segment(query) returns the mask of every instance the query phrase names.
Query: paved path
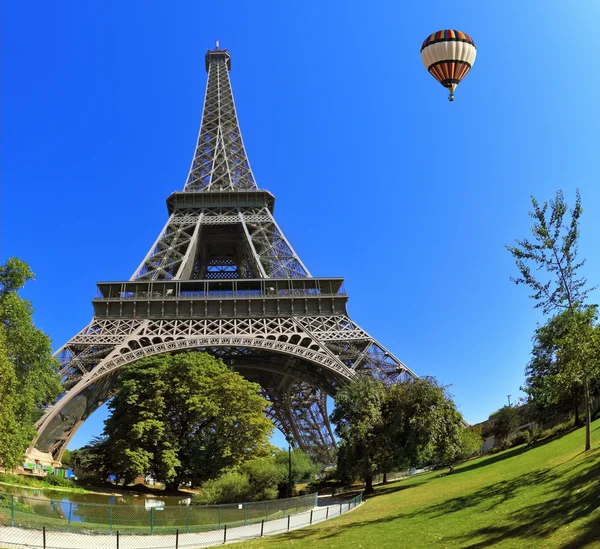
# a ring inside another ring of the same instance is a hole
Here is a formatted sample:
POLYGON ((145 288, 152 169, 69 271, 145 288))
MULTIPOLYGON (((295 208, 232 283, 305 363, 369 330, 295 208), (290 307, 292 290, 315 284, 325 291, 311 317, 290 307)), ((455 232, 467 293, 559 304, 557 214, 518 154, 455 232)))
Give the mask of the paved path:
MULTIPOLYGON (((46 531, 46 549, 117 549, 174 549, 176 545, 176 534, 138 535, 120 535, 118 541, 116 535, 91 535, 50 531, 46 531)), ((223 529, 197 533, 179 534, 178 547, 187 549, 206 547, 228 543, 252 539, 261 536, 261 523, 227 529, 226 533, 223 529)), ((273 535, 307 526, 316 523, 338 516, 352 510, 347 502, 326 507, 315 507, 312 511, 290 516, 288 525, 288 517, 265 522, 263 528, 263 535, 273 535)), ((0 526, 0 547, 8 549, 43 548, 43 531, 0 526)))

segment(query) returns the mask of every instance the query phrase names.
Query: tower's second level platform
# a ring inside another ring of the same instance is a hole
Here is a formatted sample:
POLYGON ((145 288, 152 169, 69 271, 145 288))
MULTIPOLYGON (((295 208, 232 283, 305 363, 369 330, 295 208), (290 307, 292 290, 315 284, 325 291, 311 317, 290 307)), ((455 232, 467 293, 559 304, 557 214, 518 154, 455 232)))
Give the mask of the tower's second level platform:
POLYGON ((348 297, 344 289, 343 278, 323 278, 267 279, 143 281, 101 282, 97 284, 98 290, 96 298, 92 301, 96 318, 212 318, 300 316, 348 314, 346 308, 348 297))

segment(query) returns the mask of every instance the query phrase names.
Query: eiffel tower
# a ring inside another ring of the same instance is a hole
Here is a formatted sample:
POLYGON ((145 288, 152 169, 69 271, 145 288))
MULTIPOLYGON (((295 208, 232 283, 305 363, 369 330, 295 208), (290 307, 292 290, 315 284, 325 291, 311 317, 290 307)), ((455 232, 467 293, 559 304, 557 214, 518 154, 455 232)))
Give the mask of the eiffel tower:
POLYGON ((294 250, 273 216, 275 197, 269 192, 258 188, 247 157, 238 122, 229 76, 231 61, 229 51, 219 48, 218 41, 215 49, 207 51, 205 59, 208 75, 201 126, 192 163, 183 191, 172 193, 167 199, 168 221, 129 281, 98 282, 92 321, 57 351, 64 392, 55 403, 48 407, 37 425, 36 449, 60 459, 72 436, 89 415, 113 395, 120 367, 145 357, 165 353, 204 351, 222 358, 234 371, 259 384, 269 403, 267 414, 282 432, 292 436, 294 445, 327 462, 336 443, 328 419, 326 397, 359 372, 368 372, 391 384, 415 376, 404 364, 349 318, 343 278, 314 278, 294 250))

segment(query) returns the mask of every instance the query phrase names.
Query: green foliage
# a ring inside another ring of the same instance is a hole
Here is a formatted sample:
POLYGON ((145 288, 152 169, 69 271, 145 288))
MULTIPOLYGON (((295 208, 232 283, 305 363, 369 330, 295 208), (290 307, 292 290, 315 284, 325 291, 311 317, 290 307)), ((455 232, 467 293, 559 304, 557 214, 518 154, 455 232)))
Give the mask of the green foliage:
POLYGON ((34 509, 30 505, 20 502, 17 498, 12 496, 9 494, 0 493, 0 508, 4 507, 5 509, 14 508, 14 511, 29 513, 33 513, 34 509))
POLYGON ((4 266, 0 266, 0 426, 0 461, 6 468, 12 468, 21 463, 25 451, 35 433, 34 424, 41 414, 41 407, 55 398, 61 389, 56 371, 58 364, 51 356, 51 342, 47 335, 35 327, 32 318, 33 310, 30 302, 21 298, 17 292, 34 276, 26 263, 16 258, 9 258, 4 266))
POLYGON ((331 420, 335 425, 335 430, 340 440, 338 451, 337 471, 341 479, 348 480, 359 478, 365 480, 367 492, 372 490, 372 483, 373 475, 377 473, 382 457, 379 450, 382 446, 378 445, 378 440, 384 429, 382 410, 385 396, 385 388, 383 383, 368 377, 360 377, 346 384, 335 396, 335 408, 331 416, 331 420))
POLYGON ((390 441, 390 445, 393 449, 393 469, 400 469, 417 466, 421 463, 430 462, 447 465, 454 463, 460 459, 463 442, 460 436, 463 430, 462 419, 444 386, 440 385, 433 377, 411 380, 390 387, 387 395, 384 415, 386 427, 385 434, 390 441))
POLYGON ((69 492, 82 493, 86 491, 79 487, 78 484, 70 479, 65 479, 53 475, 49 475, 38 477, 34 477, 26 475, 6 474, 0 472, 0 482, 15 486, 23 486, 35 488, 47 488, 56 487, 67 488, 69 492))
POLYGON ((249 495, 249 499, 254 500, 261 500, 276 499, 278 494, 278 486, 287 480, 287 465, 284 467, 277 463, 274 456, 266 456, 247 461, 239 467, 239 471, 243 474, 247 476, 250 488, 249 495))
POLYGON ((366 491, 372 488, 372 475, 405 468, 428 462, 449 466, 471 455, 481 447, 481 436, 473 432, 465 434, 462 419, 445 388, 433 378, 410 380, 396 385, 386 386, 375 380, 364 377, 351 382, 335 396, 336 407, 331 417, 340 440, 337 469, 338 478, 343 481, 362 479, 366 484, 366 491))
POLYGON ((203 485, 200 493, 193 499, 194 503, 203 504, 214 504, 243 502, 248 501, 251 497, 251 487, 249 477, 245 474, 238 471, 227 471, 218 478, 206 481, 203 485))
POLYGON ((524 284, 530 287, 534 292, 531 296, 536 302, 535 307, 542 308, 545 315, 557 310, 571 310, 583 304, 588 294, 594 288, 586 288, 587 280, 577 272, 586 263, 577 259, 579 231, 579 219, 583 211, 579 191, 576 192, 576 203, 571 213, 571 221, 564 220, 569 208, 560 189, 554 199, 540 206, 535 197, 531 197, 533 209, 529 214, 534 220, 532 231, 534 242, 525 239, 516 241, 517 247, 505 246, 514 258, 520 273, 518 278, 510 277, 517 285, 524 284), (531 271, 533 266, 536 274, 531 271))
POLYGON ((510 444, 511 442, 511 447, 517 446, 523 444, 529 444, 531 440, 532 436, 530 431, 525 429, 517 432, 515 436, 511 439, 510 444))
POLYGON ((61 464, 66 467, 72 468, 73 464, 73 458, 71 450, 66 449, 63 454, 63 455, 61 459, 61 464))
POLYGON ((45 483, 50 486, 66 487, 73 488, 77 487, 76 483, 73 480, 57 476, 58 475, 48 474, 44 479, 45 483))
MULTIPOLYGON (((116 471, 114 466, 116 462, 115 457, 112 453, 112 449, 109 444, 106 436, 95 436, 88 445, 72 451, 68 456, 71 466, 75 471, 78 477, 78 481, 84 481, 88 484, 101 484, 105 483, 108 476, 116 471), (96 482, 88 482, 92 480, 96 482)), ((63 465, 65 463, 63 455, 63 465)))
POLYGON ((302 535, 266 537, 240 544, 240 549, 292 549, 296 547, 337 549, 360 548, 388 549, 397 548, 423 549, 442 548, 457 549, 466 547, 502 549, 597 548, 600 537, 598 476, 600 472, 600 420, 593 425, 594 452, 584 454, 579 447, 581 430, 541 445, 508 450, 499 455, 476 458, 456 467, 455 475, 440 475, 439 471, 417 475, 392 483, 376 487, 376 497, 370 498, 367 504, 350 513, 301 531, 302 535))
POLYGON ((517 240, 517 247, 506 246, 515 259, 521 276, 511 279, 517 284, 527 284, 534 292, 531 296, 536 302, 536 307, 541 307, 545 314, 567 312, 568 326, 558 345, 559 349, 556 354, 558 366, 556 373, 548 384, 542 383, 539 388, 542 395, 549 390, 563 395, 577 385, 581 385, 586 421, 586 432, 585 451, 591 448, 591 385, 600 375, 600 329, 594 326, 585 315, 595 316, 595 307, 586 307, 585 302, 592 288, 587 287, 587 281, 579 272, 585 261, 577 260, 579 232, 579 221, 582 211, 580 195, 577 190, 575 207, 571 211, 571 220, 564 219, 569 209, 560 190, 555 198, 542 206, 532 197, 533 210, 529 215, 535 220, 532 230, 534 241, 517 240))
POLYGON ((504 406, 492 414, 489 418, 492 422, 492 433, 501 443, 501 445, 506 445, 508 436, 518 428, 520 422, 519 415, 519 409, 514 406, 504 406))
MULTIPOLYGON (((293 449, 291 453, 292 469, 292 483, 306 483, 311 482, 320 471, 320 466, 312 460, 308 454, 299 449, 293 449)), ((275 462, 284 473, 284 481, 288 478, 288 450, 277 450, 274 457, 275 462)))
POLYGON ((147 358, 122 368, 118 384, 118 393, 109 406, 112 413, 106 422, 105 433, 107 437, 104 455, 109 458, 111 471, 130 482, 138 475, 150 473, 158 480, 166 483, 168 489, 175 489, 182 481, 198 485, 254 457, 267 454, 269 436, 273 428, 272 423, 263 413, 268 402, 259 395, 260 387, 228 369, 224 363, 205 353, 187 353, 176 355, 162 355, 147 358))
MULTIPOLYGON (((594 347, 594 335, 600 329, 594 328, 595 320, 595 308, 588 308, 584 310, 566 311, 551 318, 546 324, 536 330, 531 361, 527 364, 525 385, 522 389, 528 394, 533 403, 536 419, 543 423, 558 413, 571 411, 576 414, 583 400, 583 372, 569 372, 569 365, 565 363, 567 348, 570 341, 577 337, 586 345, 594 347)), ((590 372, 590 384, 593 395, 600 390, 600 381, 593 371, 594 361, 593 357, 588 357, 585 366, 590 372)))
MULTIPOLYGON (((200 494, 194 498, 194 502, 203 504, 230 503, 245 501, 256 501, 276 499, 280 493, 285 495, 288 478, 288 452, 277 449, 274 453, 245 461, 239 466, 225 472, 218 478, 206 481, 202 486, 200 494)), ((306 482, 313 479, 318 468, 307 454, 297 449, 292 452, 292 482, 306 482)))

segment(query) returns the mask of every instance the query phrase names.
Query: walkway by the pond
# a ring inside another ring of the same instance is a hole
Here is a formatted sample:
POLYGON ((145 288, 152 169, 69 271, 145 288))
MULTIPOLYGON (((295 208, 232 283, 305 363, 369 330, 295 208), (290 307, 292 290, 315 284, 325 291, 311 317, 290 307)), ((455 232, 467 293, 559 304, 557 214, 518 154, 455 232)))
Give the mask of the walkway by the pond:
POLYGON ((44 531, 0 526, 0 547, 8 549, 40 548, 45 549, 157 549, 200 548, 247 540, 269 535, 273 535, 300 528, 336 517, 353 509, 363 502, 360 496, 350 501, 324 507, 318 507, 306 512, 270 521, 204 532, 176 534, 138 535, 91 535, 48 530, 44 531))

